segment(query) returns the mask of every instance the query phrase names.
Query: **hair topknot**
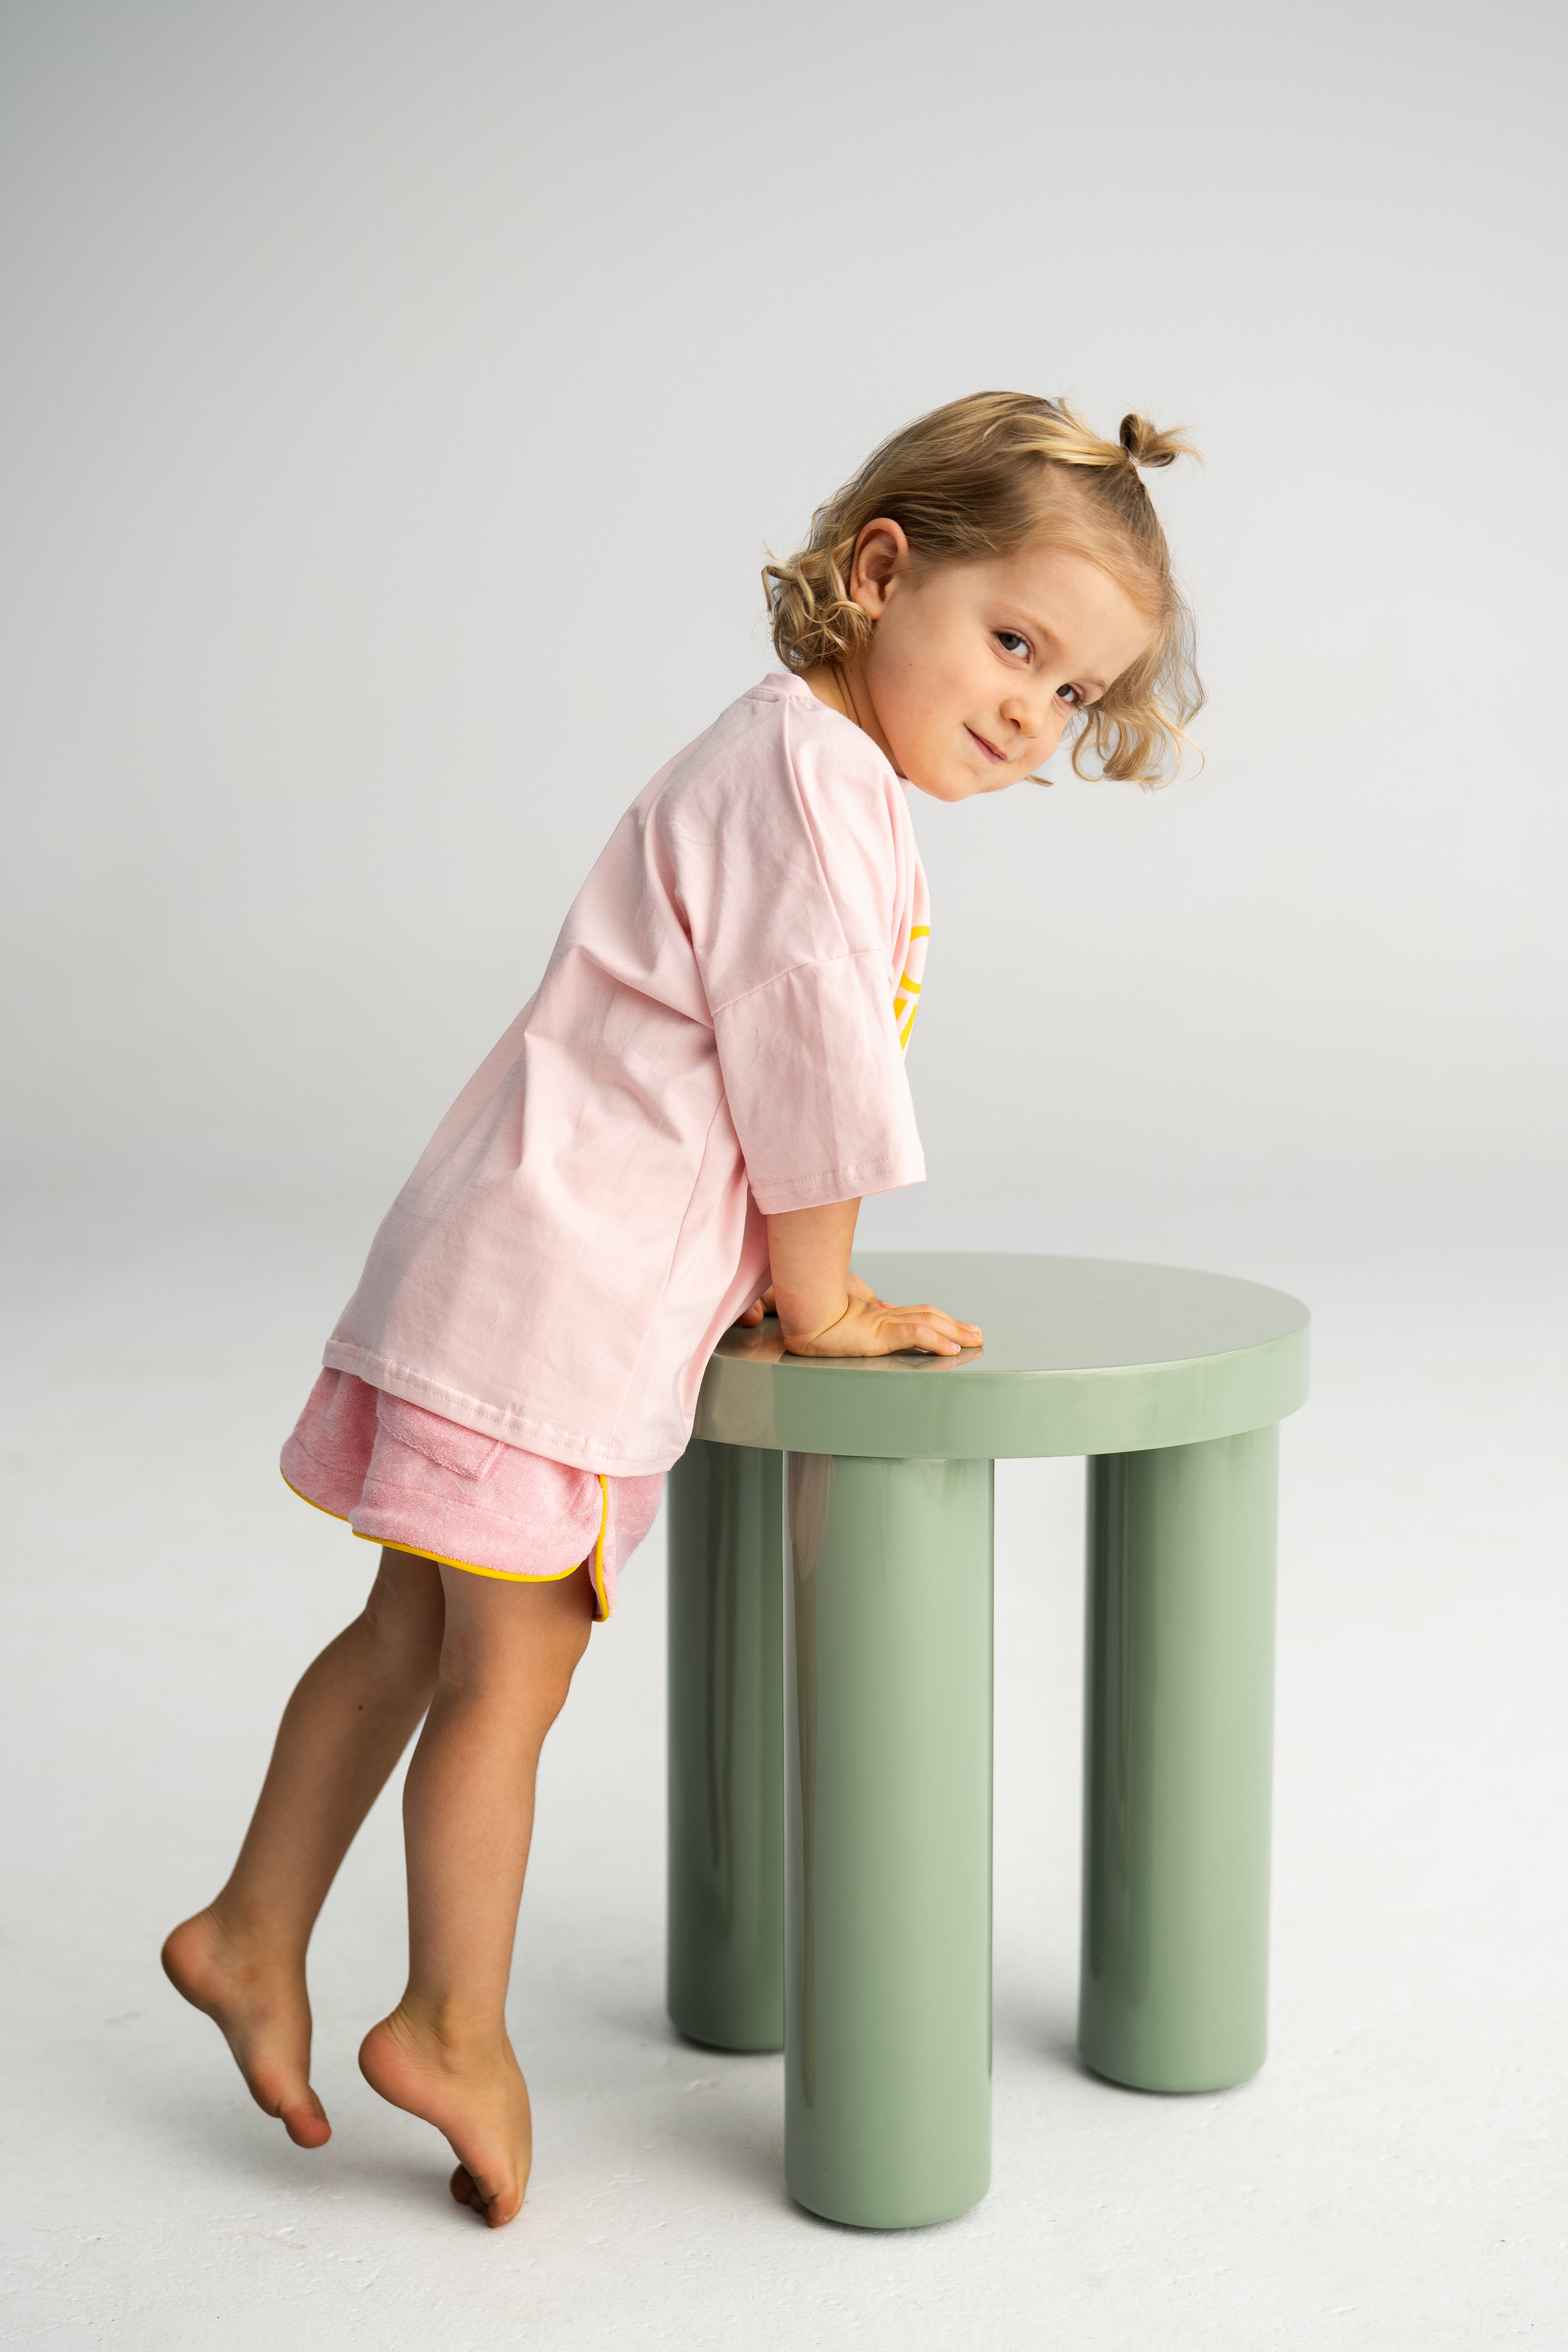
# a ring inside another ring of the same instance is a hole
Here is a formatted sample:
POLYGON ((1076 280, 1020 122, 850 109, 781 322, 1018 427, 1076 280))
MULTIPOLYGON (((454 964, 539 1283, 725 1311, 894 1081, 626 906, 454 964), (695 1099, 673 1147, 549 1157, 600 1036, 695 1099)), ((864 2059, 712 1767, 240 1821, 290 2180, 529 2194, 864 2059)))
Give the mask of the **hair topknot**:
POLYGON ((1162 468, 1170 465, 1181 455, 1197 455, 1192 445, 1180 431, 1163 433, 1147 420, 1132 412, 1122 417, 1120 429, 1120 444, 1134 467, 1162 468))
POLYGON ((859 533, 875 519, 893 520, 904 530, 913 557, 928 562, 973 562, 1012 553, 1037 534, 1087 556, 1116 578, 1155 625, 1151 646, 1079 719, 1071 756, 1079 773, 1086 751, 1104 775, 1153 784, 1167 780, 1179 761, 1186 720, 1202 706, 1191 614, 1173 579, 1164 534, 1138 469, 1164 467, 1194 448, 1180 431, 1163 432, 1134 413, 1122 417, 1118 442, 1102 438, 1063 401, 994 391, 955 401, 898 430, 876 449, 853 478, 815 512, 806 544, 785 562, 769 562, 762 572, 774 644, 781 660, 796 673, 859 657, 869 646, 874 625, 848 592, 859 533))

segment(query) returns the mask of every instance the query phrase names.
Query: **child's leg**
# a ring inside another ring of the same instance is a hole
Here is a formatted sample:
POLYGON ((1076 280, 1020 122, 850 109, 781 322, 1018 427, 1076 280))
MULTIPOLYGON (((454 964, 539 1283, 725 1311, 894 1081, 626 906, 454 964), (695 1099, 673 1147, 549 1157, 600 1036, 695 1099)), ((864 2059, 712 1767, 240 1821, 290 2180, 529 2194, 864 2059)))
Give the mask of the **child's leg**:
POLYGON ((175 1929, 163 1948, 163 1966, 179 1991, 220 2024, 257 2102, 302 2147, 321 2146, 331 2129, 309 2081, 310 2021, 304 1958, 314 1921, 349 1844, 430 1701, 440 1654, 444 1608, 439 1570, 424 1559, 385 1550, 365 1609, 310 1666, 287 1705, 258 1806, 234 1870, 214 1904, 175 1929))
POLYGON ((446 1620, 437 1686, 405 1783, 405 1808, 410 1906, 410 1975, 397 2011, 365 2037, 361 2069, 381 2095, 441 2129, 459 2159, 451 2191, 499 2227, 521 2207, 531 2158, 527 2091, 506 2032, 504 2008, 517 1916, 531 1839, 536 1769, 543 1738, 562 1706, 589 1636, 594 1600, 585 1573, 551 1583, 514 1584, 445 1569, 446 1620))

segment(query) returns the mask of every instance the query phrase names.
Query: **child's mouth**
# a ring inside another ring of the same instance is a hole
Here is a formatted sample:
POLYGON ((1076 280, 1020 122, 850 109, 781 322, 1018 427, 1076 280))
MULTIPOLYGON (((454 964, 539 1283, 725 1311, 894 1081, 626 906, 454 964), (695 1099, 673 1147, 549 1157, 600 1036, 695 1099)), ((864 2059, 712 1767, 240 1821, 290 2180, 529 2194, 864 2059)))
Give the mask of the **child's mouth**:
POLYGON ((997 764, 1003 763, 1003 754, 986 739, 966 724, 966 730, 990 761, 997 764))

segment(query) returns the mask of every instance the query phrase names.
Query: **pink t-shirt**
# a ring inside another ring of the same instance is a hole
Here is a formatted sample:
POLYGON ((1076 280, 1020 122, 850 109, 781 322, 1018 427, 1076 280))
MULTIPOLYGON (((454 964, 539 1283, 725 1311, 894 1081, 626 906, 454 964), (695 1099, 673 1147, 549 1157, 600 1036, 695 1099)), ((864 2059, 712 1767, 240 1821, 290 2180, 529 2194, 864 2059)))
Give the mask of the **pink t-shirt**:
POLYGON ((569 913, 540 988, 449 1110, 375 1236, 362 1279, 325 1350, 325 1363, 468 1427, 586 1470, 621 1475, 662 1472, 686 1447, 702 1373, 720 1336, 766 1283, 766 1213, 889 1190, 923 1179, 924 1168, 903 1061, 928 931, 925 882, 902 783, 869 737, 780 672, 741 698, 648 784, 621 821, 569 913))

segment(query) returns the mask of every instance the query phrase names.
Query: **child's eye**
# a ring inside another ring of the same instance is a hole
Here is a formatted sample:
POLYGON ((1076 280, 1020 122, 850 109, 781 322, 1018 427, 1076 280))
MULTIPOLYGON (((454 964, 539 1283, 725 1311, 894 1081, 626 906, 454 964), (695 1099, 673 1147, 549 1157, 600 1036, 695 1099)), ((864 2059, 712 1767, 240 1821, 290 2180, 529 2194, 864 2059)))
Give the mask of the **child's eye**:
POLYGON ((1030 651, 1029 642, 1018 633, 1008 630, 999 630, 994 633, 997 641, 1007 653, 1018 656, 1026 656, 1030 651))
POLYGON ((1058 698, 1065 699, 1070 708, 1077 709, 1085 706, 1085 698, 1080 688, 1068 683, 1058 689, 1058 698))

